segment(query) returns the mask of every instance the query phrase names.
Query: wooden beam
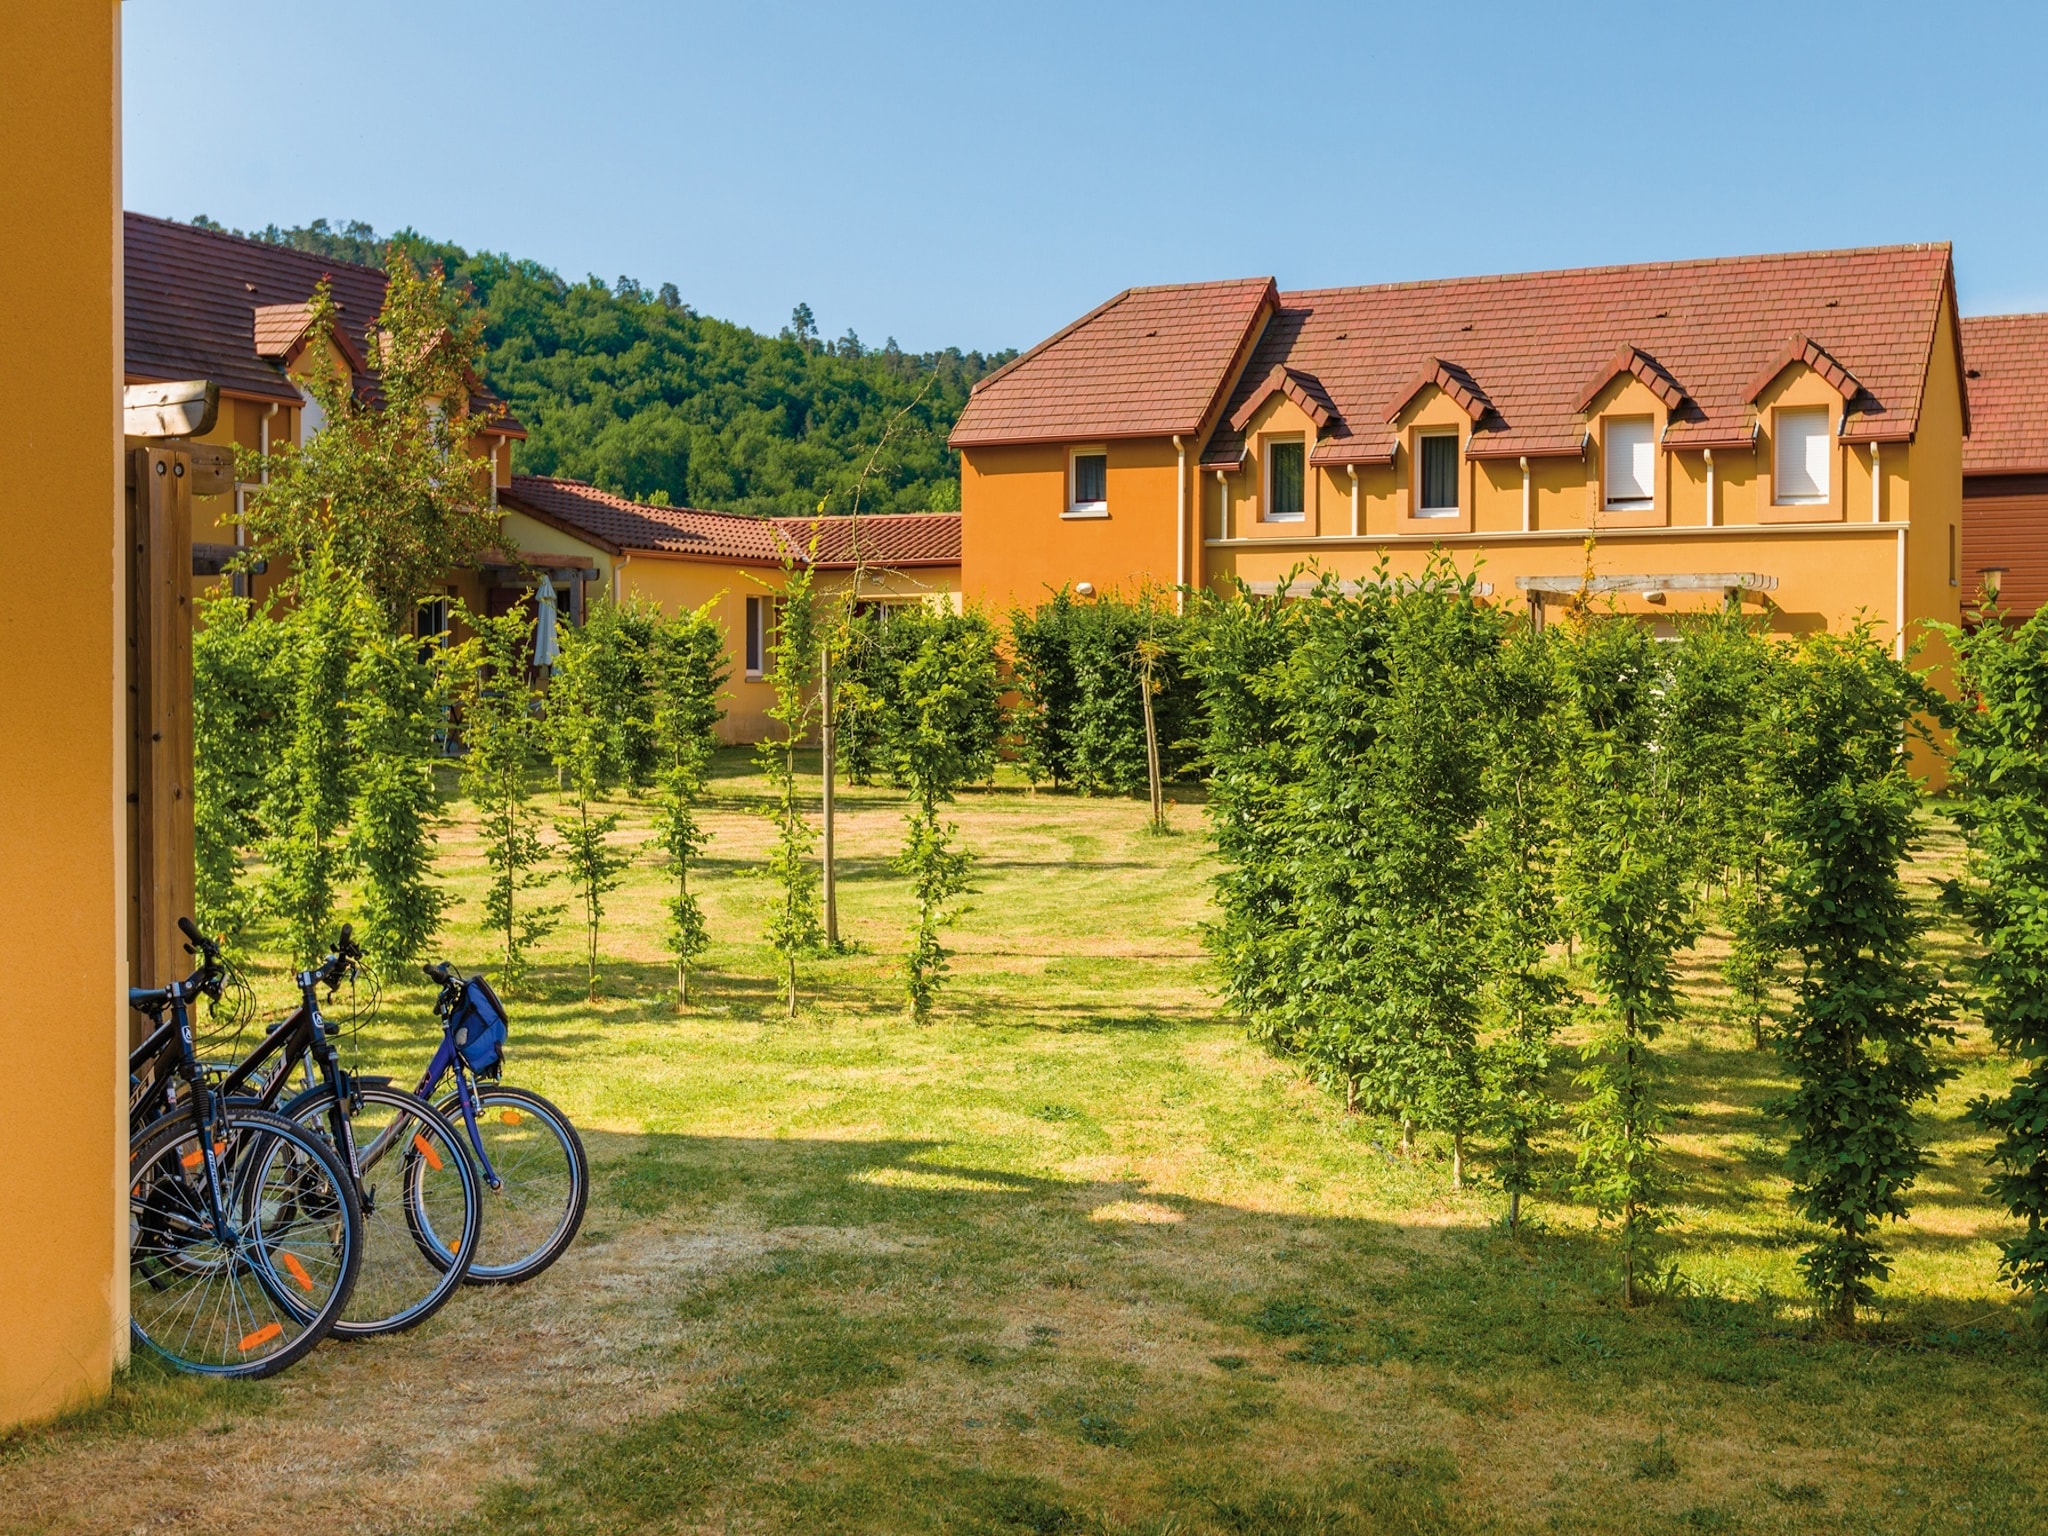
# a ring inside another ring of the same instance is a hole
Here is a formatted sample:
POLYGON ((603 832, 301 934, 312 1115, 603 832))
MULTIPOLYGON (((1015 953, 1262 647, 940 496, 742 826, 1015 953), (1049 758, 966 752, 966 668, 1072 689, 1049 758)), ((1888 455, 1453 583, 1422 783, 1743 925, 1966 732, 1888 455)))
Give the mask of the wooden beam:
POLYGON ((187 380, 173 382, 137 384, 124 386, 123 415, 125 436, 153 439, 192 437, 210 431, 218 418, 219 386, 210 380, 187 380))
POLYGON ((1598 595, 1614 593, 1631 594, 1686 592, 1775 591, 1779 578, 1753 573, 1718 573, 1704 574, 1583 576, 1541 576, 1516 578, 1517 591, 1537 595, 1598 595))
POLYGON ((130 967, 134 986, 158 986, 183 973, 176 919, 191 912, 195 876, 192 814, 191 525, 192 466, 184 447, 159 446, 134 451, 129 502, 128 667, 131 730, 128 756, 129 828, 130 967))

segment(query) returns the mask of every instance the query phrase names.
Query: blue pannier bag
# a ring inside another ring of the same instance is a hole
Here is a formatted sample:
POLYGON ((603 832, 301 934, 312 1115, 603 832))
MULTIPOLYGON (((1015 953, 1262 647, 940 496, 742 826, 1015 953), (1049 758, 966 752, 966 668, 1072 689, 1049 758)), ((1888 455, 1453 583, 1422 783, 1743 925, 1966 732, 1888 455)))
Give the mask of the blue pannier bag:
POLYGON ((479 1077, 494 1078, 498 1076, 509 1031, 506 1011, 486 981, 481 975, 468 978, 451 1016, 451 1027, 457 1049, 470 1070, 479 1077))

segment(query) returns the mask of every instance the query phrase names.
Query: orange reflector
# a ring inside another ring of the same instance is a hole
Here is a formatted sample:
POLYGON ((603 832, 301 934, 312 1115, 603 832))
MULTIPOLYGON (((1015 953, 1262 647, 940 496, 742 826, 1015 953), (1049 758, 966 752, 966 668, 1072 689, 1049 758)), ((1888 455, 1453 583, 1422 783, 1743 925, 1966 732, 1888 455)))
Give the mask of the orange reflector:
POLYGON ((283 1252, 281 1256, 285 1267, 302 1289, 310 1293, 314 1288, 311 1278, 296 1256, 289 1252, 283 1252))
POLYGON ((522 1112, 512 1109, 505 1109, 500 1112, 500 1119, 502 1123, 515 1126, 522 1123, 523 1117, 522 1112))
POLYGON ((246 1353, 254 1350, 280 1336, 283 1331, 281 1324, 273 1321, 243 1338, 239 1344, 239 1349, 246 1353))
POLYGON ((422 1135, 416 1133, 413 1139, 414 1146, 432 1169, 438 1171, 442 1169, 443 1165, 440 1157, 422 1135))

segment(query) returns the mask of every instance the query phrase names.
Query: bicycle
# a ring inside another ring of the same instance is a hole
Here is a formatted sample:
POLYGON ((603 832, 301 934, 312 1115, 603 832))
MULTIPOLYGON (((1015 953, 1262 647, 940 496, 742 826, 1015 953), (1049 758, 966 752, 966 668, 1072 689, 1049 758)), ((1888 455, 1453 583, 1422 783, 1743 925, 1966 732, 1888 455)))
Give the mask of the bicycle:
POLYGON ((332 1327, 336 1336, 357 1337, 405 1331, 432 1317, 463 1284, 482 1237, 482 1185, 445 1117, 386 1077, 351 1073, 341 1066, 333 1041, 339 1030, 321 1011, 318 990, 324 984, 330 998, 361 958, 349 925, 343 925, 335 953, 295 976, 302 1003, 214 1084, 214 1091, 232 1102, 279 1114, 300 1125, 322 1129, 351 1172, 351 1186, 363 1216, 362 1261, 352 1294, 332 1327), (396 1172, 396 1196, 385 1200, 376 1177, 385 1168, 396 1172), (295 1071, 311 1085, 286 1100, 295 1071))
POLYGON ((589 1189, 589 1163, 578 1133, 561 1109, 538 1094, 498 1082, 505 1031, 504 1011, 481 975, 466 979, 447 962, 423 966, 426 975, 442 987, 434 1009, 443 1026, 443 1037, 416 1091, 455 1124, 458 1118, 493 1199, 483 1248, 468 1272, 471 1284, 511 1284, 530 1279, 550 1266, 573 1241, 585 1213, 589 1189), (437 1100, 443 1079, 452 1076, 452 1087, 437 1100), (488 1038, 471 1038, 479 1030, 488 1031, 488 1038))
POLYGON ((347 1167, 327 1140, 288 1117, 228 1099, 209 1086, 194 1047, 190 1005, 203 995, 218 1002, 224 974, 218 947, 184 918, 178 924, 201 965, 182 982, 129 992, 129 1003, 155 1025, 130 1064, 154 1063, 151 1082, 167 1092, 173 1078, 185 1089, 168 1111, 131 1135, 129 1310, 133 1340, 181 1370, 246 1379, 269 1376, 294 1364, 331 1332, 349 1298, 362 1259, 363 1223, 347 1167))

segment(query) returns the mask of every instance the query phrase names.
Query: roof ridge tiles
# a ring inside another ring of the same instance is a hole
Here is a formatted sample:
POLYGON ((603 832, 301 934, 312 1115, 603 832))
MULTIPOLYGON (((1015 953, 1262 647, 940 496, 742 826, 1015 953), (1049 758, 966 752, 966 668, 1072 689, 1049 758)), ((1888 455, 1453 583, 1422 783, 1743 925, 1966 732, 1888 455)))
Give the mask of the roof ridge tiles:
POLYGON ((125 219, 145 222, 188 234, 255 248, 317 265, 343 268, 383 280, 388 276, 383 268, 342 258, 325 256, 236 231, 215 229, 170 218, 126 211, 125 219))
POLYGON ((1448 287, 1464 284, 1504 284, 1557 278, 1696 269, 1715 267, 1894 254, 1952 251, 1952 242, 1936 241, 1853 247, 1812 249, 1696 258, 1674 258, 1655 261, 1470 274, 1374 283, 1279 290, 1283 306, 1291 299, 1351 293, 1404 291, 1448 287))

